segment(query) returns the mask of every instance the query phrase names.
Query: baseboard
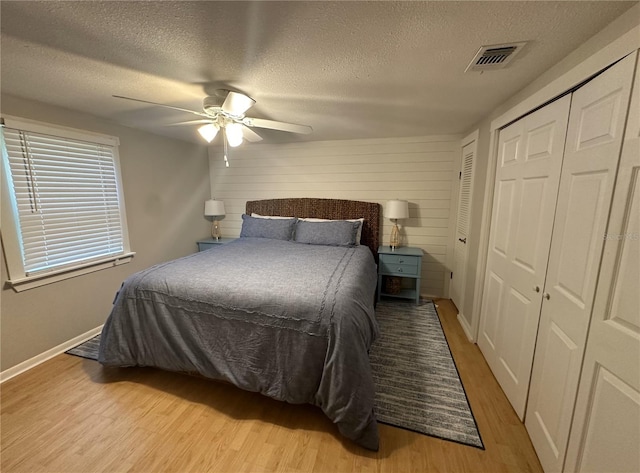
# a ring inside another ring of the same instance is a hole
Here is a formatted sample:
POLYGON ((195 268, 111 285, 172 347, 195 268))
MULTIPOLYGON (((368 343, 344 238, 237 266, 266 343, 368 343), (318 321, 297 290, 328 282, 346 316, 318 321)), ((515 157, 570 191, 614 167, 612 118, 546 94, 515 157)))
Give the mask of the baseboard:
POLYGON ((95 328, 44 352, 21 363, 1 372, 0 373, 0 384, 36 366, 72 348, 97 335, 101 332, 103 325, 95 328))
POLYGON ((457 316, 457 320, 458 320, 463 330, 469 341, 474 342, 474 339, 472 335, 472 331, 471 328, 466 319, 460 311, 457 316))

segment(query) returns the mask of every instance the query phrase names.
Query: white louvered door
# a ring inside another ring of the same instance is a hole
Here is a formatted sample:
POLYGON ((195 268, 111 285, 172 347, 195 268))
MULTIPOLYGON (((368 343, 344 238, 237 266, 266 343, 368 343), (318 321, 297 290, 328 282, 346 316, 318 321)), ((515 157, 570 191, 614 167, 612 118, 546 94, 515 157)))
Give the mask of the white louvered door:
POLYGON ((454 249, 454 262, 452 274, 451 291, 450 297, 460 312, 464 303, 464 292, 466 276, 468 237, 471 208, 471 198, 473 190, 473 173, 477 143, 475 140, 463 146, 461 158, 460 184, 458 202, 458 208, 454 249))
POLYGON ((500 133, 488 258, 481 312, 481 322, 478 338, 478 344, 488 364, 521 420, 524 416, 539 319, 555 210, 571 97, 567 95, 505 128, 500 133))

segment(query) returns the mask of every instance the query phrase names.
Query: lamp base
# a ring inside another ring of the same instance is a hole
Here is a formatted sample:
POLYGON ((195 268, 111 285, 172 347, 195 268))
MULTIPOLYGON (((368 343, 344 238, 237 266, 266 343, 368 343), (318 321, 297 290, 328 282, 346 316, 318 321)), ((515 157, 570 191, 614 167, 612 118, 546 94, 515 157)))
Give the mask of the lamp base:
POLYGON ((399 229, 396 220, 392 229, 390 239, 390 246, 392 250, 393 250, 400 246, 400 240, 399 229))
POLYGON ((219 241, 221 234, 220 236, 220 231, 219 224, 217 220, 213 220, 212 225, 211 234, 213 239, 217 241, 219 241))

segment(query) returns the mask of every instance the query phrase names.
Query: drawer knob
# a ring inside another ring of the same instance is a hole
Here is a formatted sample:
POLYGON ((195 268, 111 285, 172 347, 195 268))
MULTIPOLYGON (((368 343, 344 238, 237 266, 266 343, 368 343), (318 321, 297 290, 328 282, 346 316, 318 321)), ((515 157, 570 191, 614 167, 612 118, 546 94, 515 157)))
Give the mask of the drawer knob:
POLYGON ((398 270, 397 271, 401 273, 403 272, 402 268, 398 268, 398 270))
POLYGON ((399 263, 404 263, 404 260, 403 259, 399 259, 399 263))

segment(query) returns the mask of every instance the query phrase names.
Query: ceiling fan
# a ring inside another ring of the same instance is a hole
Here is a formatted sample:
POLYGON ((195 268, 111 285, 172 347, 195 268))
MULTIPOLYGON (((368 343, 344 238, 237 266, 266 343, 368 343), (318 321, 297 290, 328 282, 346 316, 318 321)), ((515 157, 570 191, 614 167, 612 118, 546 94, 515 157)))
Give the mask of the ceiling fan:
POLYGON ((202 117, 199 119, 176 123, 170 126, 197 125, 202 125, 197 129, 201 136, 208 142, 212 142, 220 129, 224 129, 225 157, 226 155, 226 144, 233 147, 239 146, 245 140, 252 142, 262 141, 262 137, 250 128, 259 128, 276 130, 301 134, 308 134, 312 132, 311 126, 294 124, 245 116, 245 112, 255 104, 255 100, 242 93, 225 89, 217 89, 214 96, 208 96, 203 99, 203 111, 196 111, 113 94, 113 97, 159 106, 190 113, 202 117))

